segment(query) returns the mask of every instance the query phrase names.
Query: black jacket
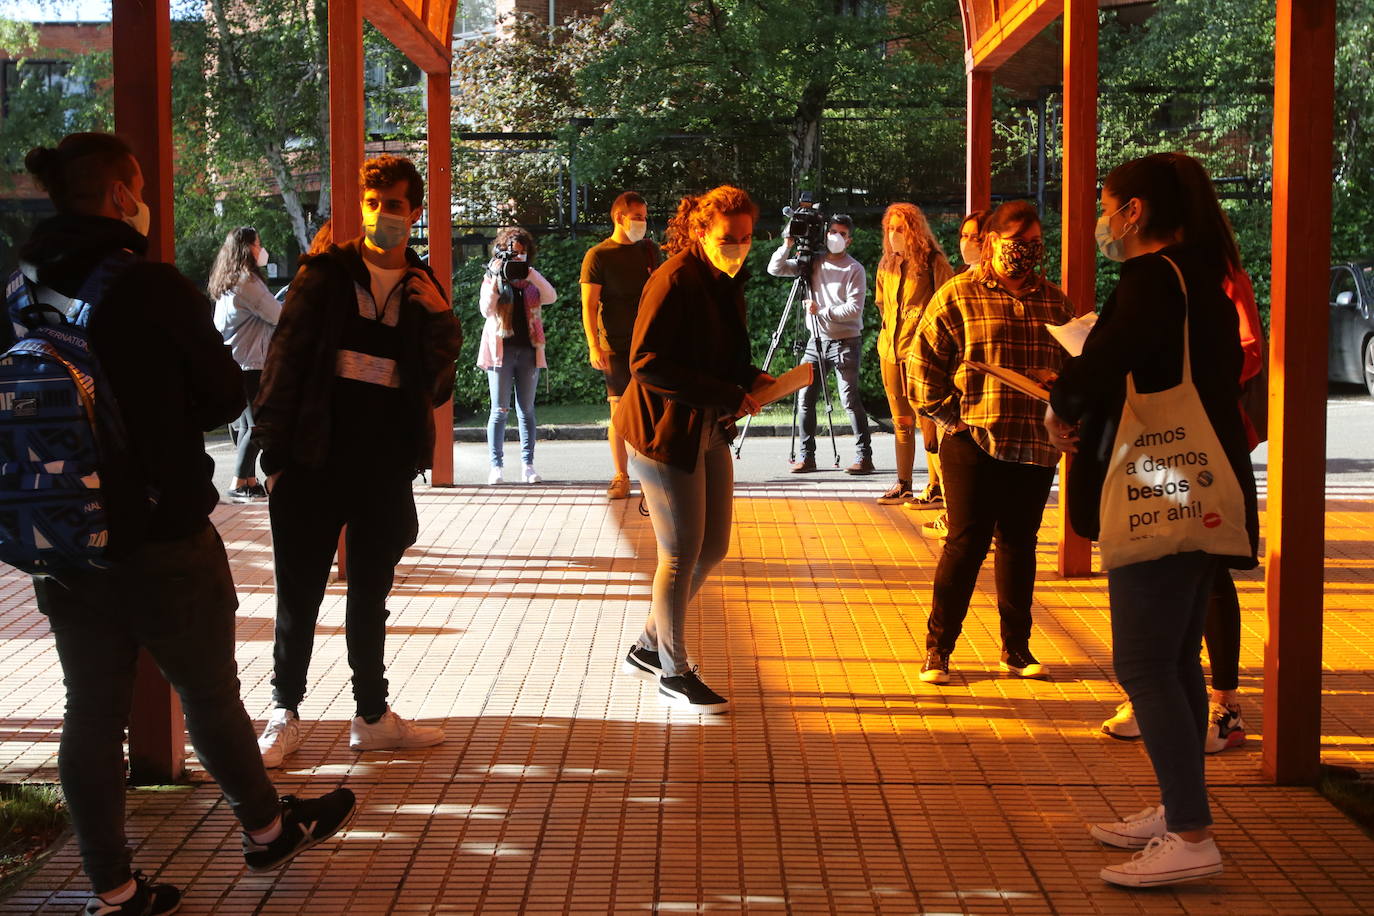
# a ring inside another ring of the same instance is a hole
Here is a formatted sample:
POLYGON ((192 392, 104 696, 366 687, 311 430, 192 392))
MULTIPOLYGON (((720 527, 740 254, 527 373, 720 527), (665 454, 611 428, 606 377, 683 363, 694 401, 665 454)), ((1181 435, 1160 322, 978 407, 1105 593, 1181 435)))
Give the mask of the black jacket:
MULTIPOLYGON (((205 452, 203 432, 226 424, 240 414, 245 402, 240 371, 212 323, 212 303, 173 266, 140 260, 118 276, 93 314, 89 330, 92 346, 120 409, 130 444, 130 460, 124 468, 102 467, 102 489, 109 499, 111 550, 116 556, 143 535, 156 541, 183 537, 204 528, 218 497, 212 481, 213 462, 205 452), (158 494, 158 506, 149 518, 143 509, 149 486, 158 494)), ((71 297, 95 267, 111 253, 126 249, 142 257, 148 240, 121 221, 96 216, 60 215, 41 223, 19 253, 20 260, 36 266, 38 282, 71 297)))
POLYGON ((1060 418, 1080 424, 1080 441, 1065 486, 1071 525, 1082 537, 1098 538, 1100 494, 1123 407, 1126 373, 1134 373, 1138 392, 1158 392, 1178 385, 1182 375, 1184 300, 1176 275, 1163 256, 1173 259, 1184 276, 1188 291, 1187 309, 1193 380, 1207 414, 1244 493, 1252 549, 1249 557, 1226 558, 1236 568, 1251 568, 1257 563, 1258 519, 1255 485, 1245 430, 1238 403, 1242 360, 1236 305, 1222 292, 1222 273, 1191 246, 1179 245, 1128 260, 1122 265, 1120 279, 1085 344, 1082 356, 1067 360, 1051 392, 1051 404, 1060 418))
MULTIPOLYGON (((340 336, 345 322, 358 309, 355 284, 368 290, 371 277, 360 253, 361 239, 336 246, 305 260, 293 281, 269 350, 254 411, 254 434, 262 446, 262 468, 269 476, 292 464, 320 468, 330 458, 332 398, 340 336)), ((452 312, 432 313, 403 294, 398 326, 402 354, 397 364, 417 447, 412 470, 419 471, 431 467, 435 438, 432 410, 451 398, 463 331, 452 312)), ((428 277, 446 301, 449 296, 428 266, 407 248, 407 265, 428 277)))
POLYGON ((638 453, 688 472, 694 471, 707 409, 729 420, 762 371, 752 365, 743 291, 747 270, 732 279, 708 262, 698 245, 669 258, 652 274, 644 287, 634 328, 630 356, 631 380, 614 414, 615 429, 638 453))

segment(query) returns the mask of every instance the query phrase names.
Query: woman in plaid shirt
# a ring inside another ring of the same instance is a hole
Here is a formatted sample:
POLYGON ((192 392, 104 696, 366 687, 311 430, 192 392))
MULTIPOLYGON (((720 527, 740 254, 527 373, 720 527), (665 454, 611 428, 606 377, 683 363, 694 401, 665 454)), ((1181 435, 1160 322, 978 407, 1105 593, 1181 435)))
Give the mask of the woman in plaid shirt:
POLYGON ((920 415, 931 418, 943 431, 939 452, 949 532, 935 574, 927 640, 928 654, 920 675, 924 682, 941 684, 949 681, 949 657, 960 633, 979 570, 995 537, 995 577, 1003 647, 1001 667, 1021 677, 1044 678, 1048 673, 1029 650, 1037 536, 1059 455, 1043 428, 1044 403, 968 366, 974 360, 1043 379, 1057 372, 1066 354, 1044 327, 1068 322, 1074 314, 1064 294, 1038 271, 1044 249, 1038 213, 1030 203, 1015 201, 1001 204, 987 221, 982 263, 947 282, 933 297, 920 323, 906 372, 920 415))

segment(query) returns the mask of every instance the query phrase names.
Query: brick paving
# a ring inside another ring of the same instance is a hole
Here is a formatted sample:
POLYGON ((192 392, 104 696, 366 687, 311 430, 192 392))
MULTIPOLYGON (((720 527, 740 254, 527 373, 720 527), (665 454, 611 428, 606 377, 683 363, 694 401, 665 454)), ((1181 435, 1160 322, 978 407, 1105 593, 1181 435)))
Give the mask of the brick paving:
MULTIPOLYGON (((937 544, 918 535, 927 514, 874 505, 871 481, 822 486, 740 485, 733 551, 702 593, 689 635, 704 678, 735 702, 730 716, 704 718, 658 707, 651 685, 616 673, 620 657, 643 623, 654 557, 652 533, 635 500, 608 503, 597 486, 420 489, 421 539, 404 560, 390 606, 389 673, 397 711, 447 728, 447 744, 420 752, 352 754, 346 744, 352 705, 343 646, 343 585, 331 585, 320 619, 303 747, 276 776, 281 791, 312 794, 345 784, 359 795, 359 812, 343 834, 274 875, 250 876, 241 867, 235 821, 201 770, 185 788, 131 791, 129 827, 137 867, 186 888, 185 914, 786 912, 797 913, 1374 913, 1374 842, 1312 790, 1270 787, 1261 775, 1262 575, 1238 574, 1245 626, 1241 682, 1250 743, 1208 760, 1209 782, 1226 872, 1212 882, 1131 894, 1102 884, 1097 870, 1124 855, 1095 845, 1083 824, 1133 812, 1151 802, 1152 774, 1142 746, 1101 738, 1095 728, 1122 697, 1110 673, 1105 579, 1058 580, 1050 544, 1042 545, 1033 646, 1055 675, 1051 682, 1016 681, 1000 674, 990 563, 981 582, 946 688, 917 680, 937 544)), ((1329 502, 1322 759, 1374 772, 1374 502, 1329 502)), ((25 579, 11 573, 0 578, 0 780, 53 780, 63 698, 56 656, 25 579)), ((273 594, 265 505, 216 510, 240 588, 239 653, 246 706, 259 720, 268 713, 273 594)), ((77 911, 87 894, 70 842, 5 902, 0 914, 77 911)))

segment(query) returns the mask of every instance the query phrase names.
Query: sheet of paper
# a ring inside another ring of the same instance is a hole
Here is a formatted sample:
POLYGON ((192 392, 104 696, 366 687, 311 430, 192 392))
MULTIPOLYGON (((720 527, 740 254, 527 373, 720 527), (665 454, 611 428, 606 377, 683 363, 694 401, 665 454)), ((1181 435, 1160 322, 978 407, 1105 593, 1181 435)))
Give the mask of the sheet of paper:
POLYGON ((966 360, 965 364, 978 371, 990 376, 1015 389, 1045 402, 1049 402, 1049 392, 1044 386, 1032 379, 1016 371, 999 367, 976 361, 966 360))
POLYGON ((1060 343, 1069 354, 1074 357, 1080 356, 1087 337, 1097 321, 1097 313, 1090 312, 1063 325, 1057 326, 1047 324, 1046 328, 1056 341, 1060 343))
POLYGON ((789 395, 810 384, 812 379, 813 364, 809 362, 803 363, 775 378, 773 382, 764 385, 751 392, 754 398, 761 406, 765 406, 789 395))

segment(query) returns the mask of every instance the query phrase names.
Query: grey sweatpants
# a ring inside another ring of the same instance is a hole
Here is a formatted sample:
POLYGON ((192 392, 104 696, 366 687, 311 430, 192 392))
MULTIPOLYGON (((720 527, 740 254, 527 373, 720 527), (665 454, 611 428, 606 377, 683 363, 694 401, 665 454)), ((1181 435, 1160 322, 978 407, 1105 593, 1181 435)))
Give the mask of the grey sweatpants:
POLYGON ((687 607, 713 568, 722 560, 728 550, 732 520, 733 465, 727 441, 718 423, 707 422, 694 472, 689 473, 635 453, 632 458, 657 540, 658 558, 653 583, 651 609, 637 647, 658 652, 664 676, 677 676, 688 672, 685 629, 687 607))

